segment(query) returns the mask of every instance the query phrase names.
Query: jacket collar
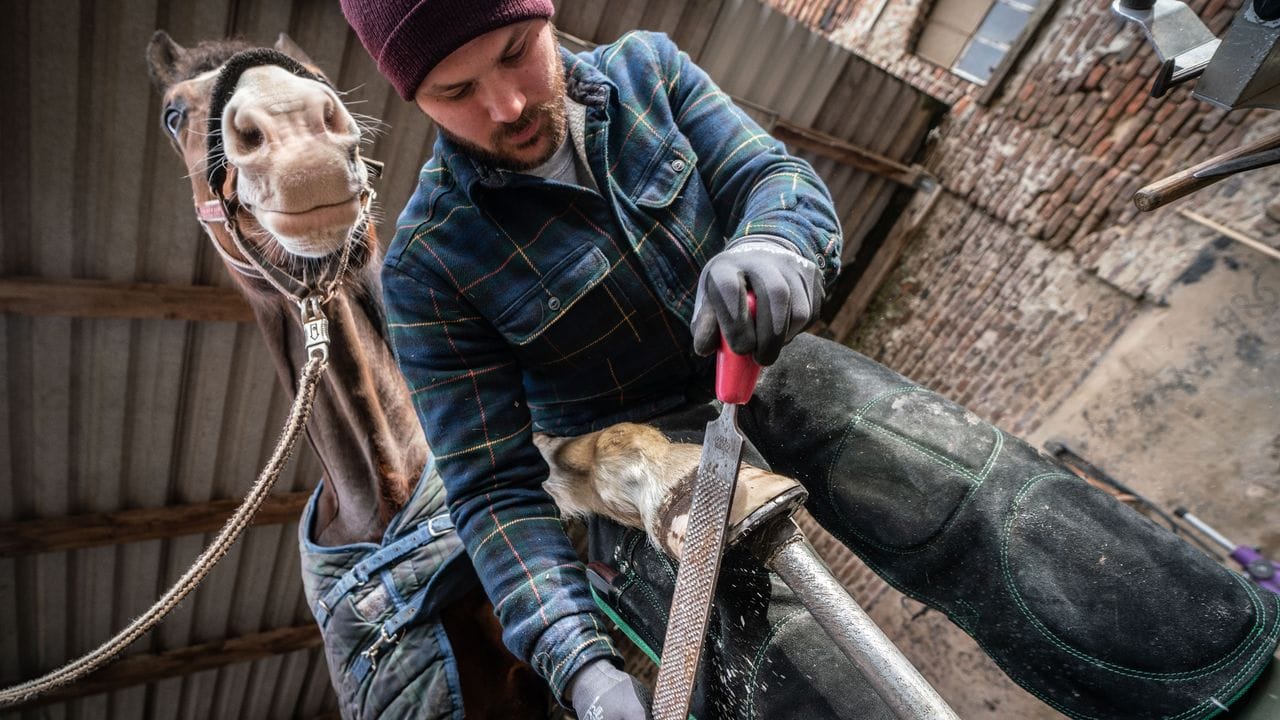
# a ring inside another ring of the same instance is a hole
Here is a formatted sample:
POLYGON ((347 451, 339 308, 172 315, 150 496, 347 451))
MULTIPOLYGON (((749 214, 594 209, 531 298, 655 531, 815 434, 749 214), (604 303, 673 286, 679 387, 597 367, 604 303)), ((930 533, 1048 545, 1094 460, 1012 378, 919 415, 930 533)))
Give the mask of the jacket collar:
MULTIPOLYGON (((450 173, 454 175, 469 197, 476 184, 489 188, 503 187, 519 174, 488 165, 469 156, 441 133, 437 133, 434 154, 450 173)), ((561 59, 564 65, 566 93, 573 100, 592 109, 603 109, 608 102, 610 91, 616 89, 611 80, 581 55, 576 55, 560 46, 561 59)))

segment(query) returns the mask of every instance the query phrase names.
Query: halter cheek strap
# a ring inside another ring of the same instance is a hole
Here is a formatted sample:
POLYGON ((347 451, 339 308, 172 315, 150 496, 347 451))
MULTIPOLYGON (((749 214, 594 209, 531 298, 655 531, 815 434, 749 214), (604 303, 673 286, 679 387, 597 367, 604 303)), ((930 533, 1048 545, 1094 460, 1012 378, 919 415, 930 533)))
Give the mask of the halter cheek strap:
POLYGON ((221 224, 227 220, 221 201, 215 200, 196 203, 195 207, 197 217, 201 222, 211 224, 221 224))

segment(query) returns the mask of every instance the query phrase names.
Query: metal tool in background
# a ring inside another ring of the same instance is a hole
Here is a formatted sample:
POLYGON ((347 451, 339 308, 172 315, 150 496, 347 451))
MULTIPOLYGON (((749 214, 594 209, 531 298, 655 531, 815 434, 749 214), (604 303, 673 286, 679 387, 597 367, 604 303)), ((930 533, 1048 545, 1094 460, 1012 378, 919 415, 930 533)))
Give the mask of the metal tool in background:
POLYGON ((1112 9, 1115 14, 1137 24, 1143 29, 1162 64, 1151 90, 1152 97, 1161 97, 1173 86, 1200 76, 1205 70, 1219 48, 1221 42, 1195 13, 1182 0, 1113 0, 1112 9))
POLYGON ((1182 0, 1113 0, 1112 9, 1115 14, 1141 26, 1162 64, 1151 90, 1153 97, 1161 97, 1173 86, 1199 77, 1193 96, 1227 110, 1249 107, 1280 109, 1280 49, 1280 0, 1248 0, 1238 11, 1231 25, 1222 38, 1218 38, 1182 0))
POLYGON ((1174 510, 1175 515, 1228 551, 1230 557, 1237 562, 1257 585, 1280 596, 1280 564, 1265 557, 1258 548, 1233 543, 1212 527, 1189 512, 1185 508, 1179 507, 1174 510))
POLYGON ((1136 490, 1121 482, 1086 459, 1067 444, 1065 440, 1056 438, 1045 441, 1044 448, 1051 456, 1086 481, 1108 492, 1125 504, 1136 504, 1135 509, 1142 512, 1154 521, 1162 522, 1168 530, 1182 539, 1195 546, 1216 561, 1223 562, 1225 558, 1217 552, 1213 546, 1205 542, 1197 535, 1189 532, 1169 513, 1136 490))
POLYGON ((1262 138, 1252 143, 1219 154, 1193 166, 1179 171, 1140 188, 1133 196, 1134 203, 1141 211, 1151 211, 1240 172, 1256 169, 1280 162, 1280 132, 1262 138))
MULTIPOLYGON (((1280 110, 1280 0, 1246 0, 1222 37, 1218 39, 1199 17, 1181 0, 1113 0, 1113 13, 1141 27, 1162 63, 1151 89, 1152 97, 1162 97, 1172 86, 1198 78, 1192 97, 1227 110, 1256 107, 1280 110)), ((1280 134, 1241 148, 1234 149, 1142 188, 1134 197, 1135 205, 1147 212, 1237 173, 1280 163, 1280 134)))
MULTIPOLYGON (((686 537, 678 570, 655 690, 653 711, 655 720, 683 720, 687 717, 724 549, 728 518, 744 441, 737 426, 737 409, 751 398, 761 367, 748 355, 734 354, 723 337, 716 358, 715 392, 723 407, 720 416, 707 425, 701 458, 695 481, 686 537)), ((755 297, 748 292, 748 311, 755 316, 755 297)))

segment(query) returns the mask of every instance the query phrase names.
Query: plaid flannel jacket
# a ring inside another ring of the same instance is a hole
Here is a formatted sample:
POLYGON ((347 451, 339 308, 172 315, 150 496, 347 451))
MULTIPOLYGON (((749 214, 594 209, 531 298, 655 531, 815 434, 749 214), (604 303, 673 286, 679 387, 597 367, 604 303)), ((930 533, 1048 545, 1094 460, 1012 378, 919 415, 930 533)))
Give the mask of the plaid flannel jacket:
POLYGON ((583 569, 566 537, 556 506, 541 487, 549 470, 530 439, 535 431, 572 436, 626 420, 642 420, 683 403, 690 385, 706 385, 711 363, 692 354, 689 325, 699 273, 709 258, 738 236, 765 234, 786 239, 822 268, 829 284, 838 270, 841 234, 828 191, 807 163, 790 155, 742 111, 665 35, 637 32, 578 56, 562 50, 569 95, 587 107, 585 141, 588 164, 600 191, 480 165, 441 136, 404 211, 384 264, 383 279, 390 338, 445 484, 451 514, 500 618, 508 646, 546 678, 562 703, 568 678, 588 661, 615 653, 588 589, 583 569))

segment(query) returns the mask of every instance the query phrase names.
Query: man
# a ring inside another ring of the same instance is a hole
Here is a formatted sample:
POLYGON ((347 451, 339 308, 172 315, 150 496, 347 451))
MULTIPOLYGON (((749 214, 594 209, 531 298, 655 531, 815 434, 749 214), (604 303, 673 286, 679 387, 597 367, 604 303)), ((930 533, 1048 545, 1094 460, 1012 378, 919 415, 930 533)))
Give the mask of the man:
POLYGON ((385 77, 435 122, 440 135, 388 252, 383 277, 391 340, 448 490, 451 514, 517 655, 528 659, 562 701, 586 718, 640 718, 645 710, 637 684, 613 666, 618 660, 552 501, 540 487, 548 469, 531 441, 533 431, 572 436, 625 420, 650 421, 676 436, 705 420, 710 354, 722 332, 732 347, 770 366, 741 418, 744 431, 773 469, 797 477, 809 488, 813 515, 899 589, 943 611, 980 642, 1009 675, 1057 709, 1078 717, 1207 717, 1237 697, 1265 667, 1280 635, 1278 603, 1055 466, 1028 446, 854 352, 799 332, 818 312, 824 286, 837 275, 841 236, 828 193, 810 167, 761 130, 664 36, 638 33, 576 57, 556 46, 550 0, 343 0, 343 11, 385 77), (748 288, 759 298, 754 320, 744 308, 748 288))

